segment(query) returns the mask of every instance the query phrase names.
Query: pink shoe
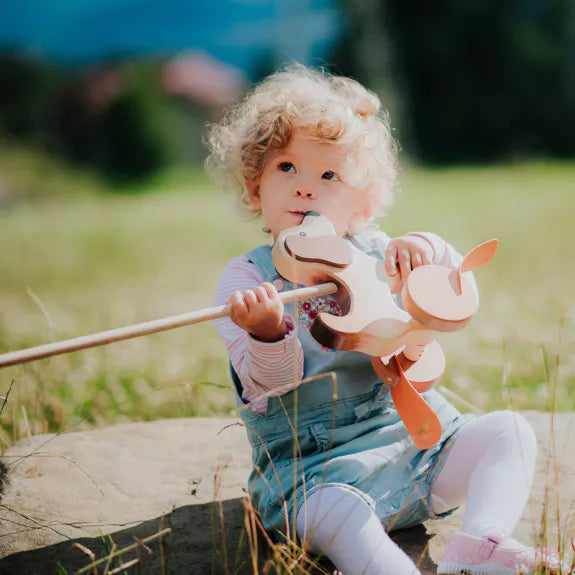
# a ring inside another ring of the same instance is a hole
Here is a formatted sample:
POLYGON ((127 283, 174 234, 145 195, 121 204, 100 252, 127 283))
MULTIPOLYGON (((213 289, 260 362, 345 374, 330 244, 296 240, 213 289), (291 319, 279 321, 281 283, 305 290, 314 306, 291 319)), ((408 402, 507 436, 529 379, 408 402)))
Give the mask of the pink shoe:
POLYGON ((518 574, 533 575, 535 568, 539 567, 541 575, 568 575, 569 567, 559 559, 558 555, 552 551, 547 549, 540 551, 524 546, 506 548, 501 546, 495 541, 489 538, 477 538, 460 532, 454 534, 445 548, 437 570, 437 575, 511 575, 518 574))

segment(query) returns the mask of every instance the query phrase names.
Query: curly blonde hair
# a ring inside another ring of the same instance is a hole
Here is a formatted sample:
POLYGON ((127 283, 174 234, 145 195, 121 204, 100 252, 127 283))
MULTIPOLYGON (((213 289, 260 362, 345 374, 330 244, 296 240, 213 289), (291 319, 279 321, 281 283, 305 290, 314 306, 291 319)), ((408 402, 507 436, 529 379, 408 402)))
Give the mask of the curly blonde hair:
POLYGON ((245 182, 258 180, 268 158, 286 147, 294 130, 302 129, 320 141, 345 146, 350 150, 354 176, 351 185, 366 192, 376 215, 383 215, 393 202, 393 189, 397 172, 397 148, 390 129, 387 113, 383 112, 377 96, 352 79, 298 65, 287 68, 264 79, 238 104, 228 109, 219 123, 208 125, 204 139, 210 153, 206 161, 207 168, 225 190, 237 193, 240 206, 253 214, 245 182))

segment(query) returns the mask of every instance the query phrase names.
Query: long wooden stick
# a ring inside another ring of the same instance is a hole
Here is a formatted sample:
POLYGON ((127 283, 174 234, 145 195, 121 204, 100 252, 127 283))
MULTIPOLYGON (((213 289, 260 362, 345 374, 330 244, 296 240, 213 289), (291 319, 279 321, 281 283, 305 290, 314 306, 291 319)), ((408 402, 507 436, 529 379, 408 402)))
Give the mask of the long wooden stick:
MULTIPOLYGON (((230 315, 231 305, 227 304, 197 311, 177 315, 87 335, 16 351, 0 354, 0 368, 33 361, 44 358, 142 336, 216 319, 230 315)), ((338 289, 335 283, 327 283, 314 286, 301 288, 279 293, 283 303, 287 303, 310 297, 316 297, 335 293, 338 289)))

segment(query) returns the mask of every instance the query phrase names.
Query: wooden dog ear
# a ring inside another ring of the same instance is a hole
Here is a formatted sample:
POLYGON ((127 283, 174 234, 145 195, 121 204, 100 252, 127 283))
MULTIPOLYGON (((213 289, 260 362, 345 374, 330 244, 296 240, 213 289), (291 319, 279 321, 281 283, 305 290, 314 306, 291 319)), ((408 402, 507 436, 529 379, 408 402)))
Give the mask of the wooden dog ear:
POLYGON ((498 247, 498 239, 492 239, 477 246, 468 252, 463 259, 460 268, 462 273, 474 270, 486 264, 493 258, 498 247))
POLYGON ((350 265, 353 260, 353 252, 351 246, 345 239, 335 235, 311 236, 292 235, 287 237, 284 244, 288 253, 298 261, 317 263, 324 264, 338 268, 344 268, 350 265))

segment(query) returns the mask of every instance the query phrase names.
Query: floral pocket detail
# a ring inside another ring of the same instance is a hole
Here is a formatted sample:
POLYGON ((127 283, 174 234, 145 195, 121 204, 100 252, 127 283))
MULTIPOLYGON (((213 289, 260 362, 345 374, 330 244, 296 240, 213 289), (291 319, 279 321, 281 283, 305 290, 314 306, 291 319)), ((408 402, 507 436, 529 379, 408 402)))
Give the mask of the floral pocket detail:
MULTIPOLYGON (((341 307, 337 303, 337 302, 328 296, 306 299, 299 301, 297 309, 298 318, 305 328, 309 331, 314 321, 319 313, 323 312, 338 316, 342 315, 341 307)), ((322 350, 330 352, 336 351, 321 345, 322 350)))

